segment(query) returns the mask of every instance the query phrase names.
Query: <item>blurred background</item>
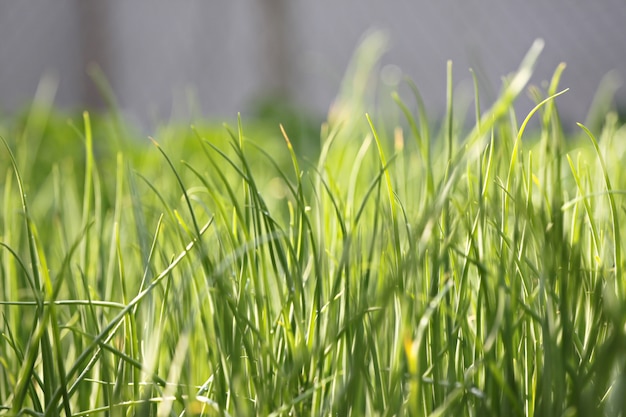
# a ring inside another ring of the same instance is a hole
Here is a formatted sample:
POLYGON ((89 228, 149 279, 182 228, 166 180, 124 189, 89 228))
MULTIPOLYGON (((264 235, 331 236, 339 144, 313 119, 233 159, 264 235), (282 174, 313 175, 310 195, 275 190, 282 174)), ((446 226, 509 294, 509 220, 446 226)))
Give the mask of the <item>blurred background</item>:
MULTIPOLYGON (((571 90, 558 102, 565 124, 585 120, 596 93, 606 96, 601 101, 625 108, 626 92, 619 84, 626 75, 626 3, 622 0, 552 0, 548 1, 456 0, 315 0, 248 0, 214 1, 109 0, 105 1, 57 0, 0 2, 0 115, 10 115, 26 107, 35 97, 53 97, 58 108, 74 110, 106 108, 107 100, 114 103, 130 121, 145 127, 164 120, 189 121, 201 116, 216 119, 231 119, 239 112, 254 115, 276 102, 323 117, 340 88, 341 81, 353 52, 366 32, 380 28, 388 34, 389 46, 380 64, 381 72, 390 85, 398 82, 403 74, 415 81, 433 118, 441 114, 445 106, 446 60, 453 60, 456 89, 472 93, 470 67, 476 71, 485 106, 496 96, 501 84, 501 77, 515 70, 535 38, 542 37, 546 43, 533 80, 538 85, 549 79, 560 61, 568 63, 561 84, 571 90)), ((518 104, 527 112, 533 105, 529 99, 518 104)))

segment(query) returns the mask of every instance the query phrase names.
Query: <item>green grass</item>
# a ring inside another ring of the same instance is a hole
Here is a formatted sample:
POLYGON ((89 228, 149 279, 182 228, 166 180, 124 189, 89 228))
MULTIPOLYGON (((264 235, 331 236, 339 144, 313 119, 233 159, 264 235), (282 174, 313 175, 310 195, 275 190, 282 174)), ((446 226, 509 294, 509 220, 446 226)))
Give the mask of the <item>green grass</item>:
POLYGON ((381 40, 372 37, 373 48, 361 50, 335 106, 321 130, 319 146, 290 141, 290 129, 239 120, 234 127, 166 125, 154 133, 153 146, 128 140, 132 134, 116 119, 83 117, 67 125, 49 106, 35 105, 25 119, 3 123, 0 156, 0 415, 283 416, 557 416, 624 415, 626 402, 626 311, 622 245, 624 206, 626 129, 609 113, 602 131, 592 132, 581 125, 578 134, 565 138, 557 110, 563 66, 557 69, 546 91, 526 86, 542 45, 535 44, 516 73, 506 79, 499 99, 488 110, 476 105, 473 128, 465 129, 453 96, 452 66, 448 69, 447 115, 439 132, 430 124, 416 88, 411 99, 394 94, 384 109, 367 108, 367 77, 373 73, 381 40), (519 124, 512 103, 528 90, 538 105, 519 124), (538 130, 526 131, 530 119, 538 121, 538 130))

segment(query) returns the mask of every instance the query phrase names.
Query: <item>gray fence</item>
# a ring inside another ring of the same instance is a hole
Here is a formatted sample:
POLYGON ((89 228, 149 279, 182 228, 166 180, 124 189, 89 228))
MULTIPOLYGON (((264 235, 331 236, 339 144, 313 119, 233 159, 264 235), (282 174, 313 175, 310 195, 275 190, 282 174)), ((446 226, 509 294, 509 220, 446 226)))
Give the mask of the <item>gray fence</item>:
MULTIPOLYGON (((444 107, 446 61, 452 58, 459 86, 471 78, 467 68, 476 68, 486 101, 497 93, 501 77, 515 69, 535 37, 544 38, 546 45, 533 82, 548 79, 560 61, 568 62, 561 85, 572 89, 558 101, 565 120, 583 120, 603 79, 613 82, 626 76, 626 2, 622 0, 535 0, 523 1, 489 0, 386 0, 252 0, 206 1, 109 0, 105 1, 59 0, 0 2, 0 109, 9 113, 31 101, 42 78, 55 94, 58 106, 78 108, 100 105, 101 99, 86 71, 91 63, 97 63, 112 86, 120 108, 132 118, 148 122, 171 116, 190 118, 189 103, 197 103, 197 112, 217 118, 232 117, 237 111, 245 111, 252 99, 269 94, 284 96, 316 112, 324 113, 338 90, 341 77, 356 45, 366 31, 375 28, 387 30, 391 43, 382 65, 394 64, 418 84, 429 108, 435 113, 444 107)), ((618 102, 626 104, 624 88, 617 91, 618 102)))

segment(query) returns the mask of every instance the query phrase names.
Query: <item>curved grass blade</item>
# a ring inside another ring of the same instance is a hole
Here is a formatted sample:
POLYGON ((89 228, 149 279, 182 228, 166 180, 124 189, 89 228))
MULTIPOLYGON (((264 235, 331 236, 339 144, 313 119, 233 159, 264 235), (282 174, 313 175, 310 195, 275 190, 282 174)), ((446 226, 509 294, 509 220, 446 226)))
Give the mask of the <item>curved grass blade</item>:
POLYGON ((622 264, 621 241, 620 223, 613 193, 612 194, 613 188, 608 173, 608 169, 598 143, 595 137, 587 127, 580 123, 576 124, 582 129, 592 142, 601 167, 611 211, 613 227, 614 245, 613 249, 614 255, 615 268, 616 284, 619 296, 622 300, 626 295, 624 292, 624 286, 622 276, 623 265, 622 264))

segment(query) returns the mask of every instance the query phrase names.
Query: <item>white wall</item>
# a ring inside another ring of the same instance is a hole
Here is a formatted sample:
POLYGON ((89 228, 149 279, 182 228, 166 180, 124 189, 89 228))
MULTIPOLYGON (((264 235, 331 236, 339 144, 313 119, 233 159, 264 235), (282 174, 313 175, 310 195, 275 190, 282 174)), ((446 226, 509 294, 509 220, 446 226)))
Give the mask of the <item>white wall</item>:
POLYGON ((79 13, 72 1, 62 0, 53 2, 40 2, 35 4, 28 2, 0 2, 0 109, 14 109, 24 105, 32 99, 42 75, 46 73, 60 81, 60 86, 57 96, 58 103, 65 106, 75 104, 83 94, 83 72, 80 65, 81 38, 80 33, 79 13))
MULTIPOLYGON (((487 0, 243 0, 221 1, 108 0, 104 2, 85 2, 81 0, 56 0, 52 2, 0 2, 0 108, 10 112, 30 100, 43 73, 54 73, 59 80, 57 103, 67 108, 97 105, 94 89, 84 71, 88 62, 97 60, 111 83, 122 109, 134 118, 148 123, 170 115, 175 107, 179 118, 189 118, 187 92, 196 97, 200 113, 218 118, 231 117, 262 93, 277 90, 290 95, 298 102, 321 113, 325 111, 337 91, 345 66, 364 32, 373 27, 387 30, 392 43, 383 63, 395 63, 418 84, 428 105, 435 112, 443 108, 445 93, 445 69, 447 59, 453 59, 456 81, 469 80, 468 67, 478 69, 486 99, 499 88, 501 76, 515 69, 534 39, 541 36, 547 42, 534 81, 548 79, 560 60, 569 63, 561 83, 572 90, 558 102, 566 120, 583 120, 601 80, 612 69, 626 78, 626 3, 622 0, 531 0, 527 1, 487 0)), ((619 98, 626 105, 626 94, 621 88, 619 98)))
MULTIPOLYGON (((384 2, 373 0, 348 1, 318 0, 314 2, 298 0, 294 15, 298 21, 301 62, 316 61, 322 69, 306 70, 315 66, 306 64, 298 73, 305 88, 299 92, 321 106, 330 98, 336 89, 336 79, 344 68, 350 48, 354 46, 363 32, 372 26, 387 29, 391 38, 391 49, 383 61, 398 65, 417 83, 426 100, 434 108, 443 109, 445 96, 446 60, 453 59, 455 80, 470 80, 469 67, 480 71, 484 93, 493 97, 499 88, 501 77, 515 69, 535 38, 542 37, 546 43, 533 80, 537 83, 550 78, 560 61, 569 64, 562 78, 562 86, 572 89, 559 102, 559 107, 569 120, 583 120, 602 78, 613 69, 626 78, 626 2, 619 0, 586 1, 582 0, 519 1, 493 0, 443 0, 433 1, 391 0, 384 2), (327 82, 323 74, 334 74, 333 82, 327 82)), ((626 105, 626 92, 622 87, 619 96, 626 105)), ((531 104, 528 100, 524 107, 529 108, 531 104)))

